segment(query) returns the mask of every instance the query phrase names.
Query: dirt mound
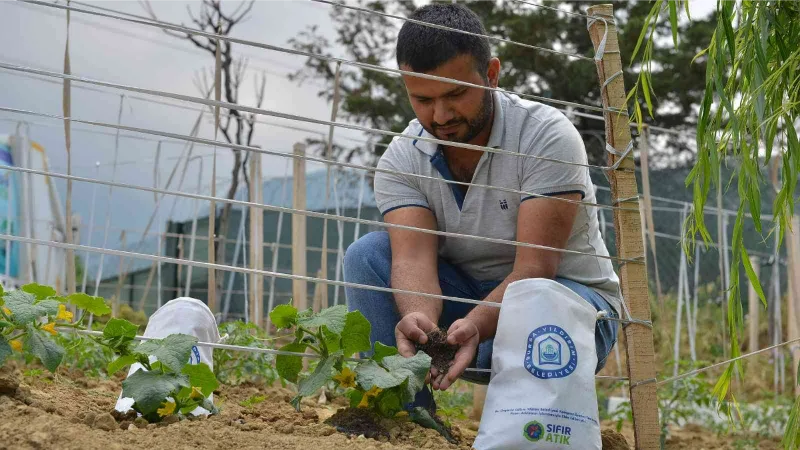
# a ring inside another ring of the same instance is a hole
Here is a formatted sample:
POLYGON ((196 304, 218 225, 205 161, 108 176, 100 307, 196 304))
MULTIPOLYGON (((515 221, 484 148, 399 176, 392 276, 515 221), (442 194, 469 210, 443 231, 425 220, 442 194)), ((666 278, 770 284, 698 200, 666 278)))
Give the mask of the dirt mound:
POLYGON ((387 441, 390 436, 387 430, 381 424, 380 418, 370 411, 366 409, 341 408, 332 416, 324 422, 334 427, 339 431, 349 435, 353 435, 357 436, 362 435, 369 438, 378 439, 381 437, 385 437, 387 441))
POLYGON ((627 441, 623 435, 612 430, 606 429, 601 431, 602 445, 602 450, 630 450, 630 446, 628 445, 627 441))

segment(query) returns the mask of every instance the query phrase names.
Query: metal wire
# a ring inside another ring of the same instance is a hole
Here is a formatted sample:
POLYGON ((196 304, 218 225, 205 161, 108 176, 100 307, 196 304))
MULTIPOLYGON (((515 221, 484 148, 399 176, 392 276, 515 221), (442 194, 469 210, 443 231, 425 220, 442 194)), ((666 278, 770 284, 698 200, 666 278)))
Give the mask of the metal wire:
POLYGON ((258 48, 348 65, 366 70, 399 74, 438 81, 491 91, 508 92, 516 94, 523 98, 578 108, 591 111, 604 112, 610 112, 624 115, 628 115, 627 111, 616 108, 588 105, 512 91, 506 91, 500 88, 495 88, 427 74, 391 68, 297 50, 217 34, 161 21, 135 19, 82 9, 71 6, 58 5, 36 0, 16 0, 25 3, 78 12, 154 27, 176 31, 187 34, 225 41, 258 48))
POLYGON ((573 162, 503 150, 489 147, 456 142, 421 136, 408 135, 401 133, 338 122, 313 118, 252 107, 226 102, 179 94, 124 85, 32 68, 0 62, 0 68, 54 77, 72 81, 109 87, 156 96, 171 98, 184 101, 235 110, 285 119, 327 126, 332 126, 370 133, 383 135, 406 139, 423 141, 455 147, 481 151, 537 160, 541 160, 568 165, 604 170, 609 170, 608 166, 600 166, 573 162))
POLYGON ((337 7, 343 8, 380 16, 395 19, 428 27, 487 39, 495 41, 514 45, 535 50, 583 60, 593 61, 593 58, 574 53, 560 51, 544 47, 536 46, 498 37, 471 32, 431 23, 396 15, 373 10, 366 8, 349 5, 328 0, 309 0, 313 2, 328 4, 337 7))
POLYGON ((380 227, 402 229, 447 237, 472 239, 487 242, 551 251, 559 253, 583 255, 620 262, 644 264, 640 259, 627 259, 604 255, 586 253, 574 250, 563 249, 516 241, 426 229, 409 226, 329 214, 312 211, 261 204, 246 201, 209 196, 184 192, 172 191, 150 187, 95 179, 12 166, 8 166, 6 170, 9 170, 48 176, 70 180, 127 188, 131 189, 208 201, 216 201, 271 211, 288 213, 323 219, 336 220, 346 222, 358 223, 380 227))
MULTIPOLYGON (((555 7, 552 7, 523 0, 510 0, 516 3, 529 5, 541 9, 545 9, 550 10, 567 15, 584 18, 590 18, 588 19, 595 18, 587 14, 565 11, 555 7)), ((607 19, 608 23, 614 23, 614 21, 607 19)))
MULTIPOLYGON (((548 198, 558 201, 603 209, 639 212, 638 209, 588 202, 581 200, 575 200, 538 194, 510 188, 465 182, 406 172, 401 172, 369 166, 343 162, 305 155, 298 155, 291 153, 274 151, 255 147, 217 141, 173 133, 114 124, 69 118, 73 122, 108 128, 125 130, 198 143, 208 146, 216 145, 228 148, 288 158, 302 159, 319 163, 378 173, 394 174, 444 183, 495 190, 534 197, 539 198, 548 198)), ((60 116, 0 106, 0 111, 10 112, 41 117, 63 120, 60 116)))
POLYGON ((656 382, 656 386, 661 386, 696 374, 737 361, 774 349, 790 344, 800 342, 800 338, 796 338, 755 351, 746 354, 704 367, 692 370, 688 372, 656 382))

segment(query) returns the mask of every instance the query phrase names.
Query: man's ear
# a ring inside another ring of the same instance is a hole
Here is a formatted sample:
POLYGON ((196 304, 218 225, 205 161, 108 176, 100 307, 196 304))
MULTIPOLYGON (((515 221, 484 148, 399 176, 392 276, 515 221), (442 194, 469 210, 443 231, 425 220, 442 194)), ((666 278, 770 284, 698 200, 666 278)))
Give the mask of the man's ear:
POLYGON ((498 87, 500 71, 500 60, 495 57, 490 59, 487 69, 487 77, 490 87, 494 88, 498 87))

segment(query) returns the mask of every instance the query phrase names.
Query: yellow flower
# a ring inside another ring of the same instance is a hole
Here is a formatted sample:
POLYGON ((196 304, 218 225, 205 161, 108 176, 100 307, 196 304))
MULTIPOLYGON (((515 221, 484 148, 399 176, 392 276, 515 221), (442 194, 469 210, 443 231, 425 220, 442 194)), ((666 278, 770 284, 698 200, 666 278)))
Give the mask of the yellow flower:
POLYGON ((190 399, 194 400, 198 400, 206 398, 205 397, 202 392, 200 388, 196 387, 193 386, 191 390, 190 397, 190 399))
POLYGON ((56 316, 57 321, 58 320, 63 320, 69 322, 71 322, 73 318, 73 313, 69 311, 66 310, 66 306, 63 304, 59 304, 58 308, 58 312, 56 316))
POLYGON ((367 408, 369 405, 369 397, 377 397, 382 391, 382 389, 376 386, 372 386, 367 392, 365 392, 360 402, 357 406, 359 408, 367 408))
POLYGON ((161 408, 157 409, 157 414, 161 417, 165 417, 173 414, 177 405, 174 402, 170 401, 167 402, 165 402, 164 406, 161 408))
POLYGON ((332 378, 337 381, 340 387, 345 388, 352 388, 356 386, 355 379, 355 374, 349 367, 344 367, 342 371, 337 375, 332 378))
POLYGON ((9 343, 12 349, 18 352, 22 352, 23 345, 21 341, 16 339, 14 340, 9 341, 9 343))
POLYGON ((366 397, 377 397, 382 391, 382 389, 377 387, 378 386, 372 386, 365 394, 366 397))
POLYGON ((3 312, 8 316, 10 316, 12 315, 12 311, 6 307, 2 307, 3 312))
POLYGON ((42 330, 47 332, 53 335, 57 335, 57 331, 55 330, 55 326, 56 326, 55 322, 51 322, 41 327, 42 330))

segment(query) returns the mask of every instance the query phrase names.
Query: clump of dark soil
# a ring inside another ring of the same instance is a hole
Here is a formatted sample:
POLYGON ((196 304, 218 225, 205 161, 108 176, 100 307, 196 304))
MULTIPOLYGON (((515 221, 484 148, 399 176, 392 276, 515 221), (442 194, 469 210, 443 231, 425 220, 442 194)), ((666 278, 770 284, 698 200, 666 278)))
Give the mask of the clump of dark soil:
POLYGON ((609 429, 604 429, 601 431, 602 447, 603 450, 631 450, 624 436, 621 434, 609 429))
POLYGON ((348 435, 358 436, 363 435, 368 438, 378 439, 382 436, 389 438, 390 434, 381 424, 380 418, 376 416, 373 412, 367 409, 355 408, 343 408, 338 410, 335 414, 325 421, 325 423, 335 427, 338 431, 348 435))
POLYGON ((437 328, 426 334, 428 339, 425 344, 417 344, 416 349, 424 352, 432 358, 431 366, 438 370, 441 375, 447 372, 453 360, 458 349, 458 345, 451 345, 447 343, 447 333, 437 328))

